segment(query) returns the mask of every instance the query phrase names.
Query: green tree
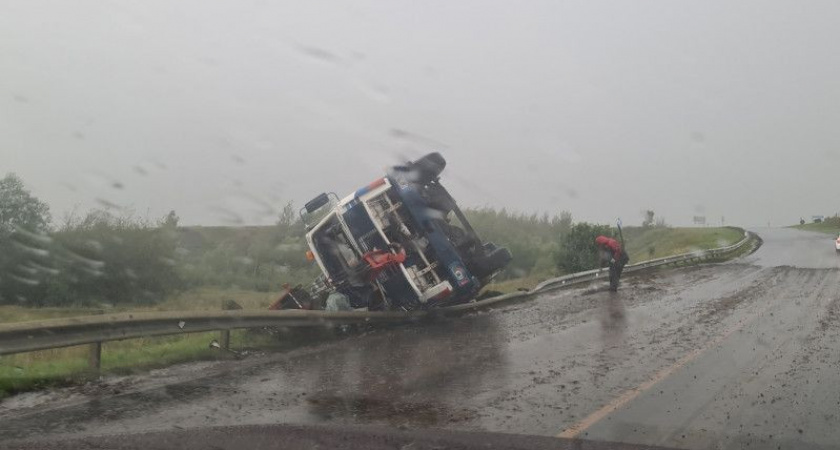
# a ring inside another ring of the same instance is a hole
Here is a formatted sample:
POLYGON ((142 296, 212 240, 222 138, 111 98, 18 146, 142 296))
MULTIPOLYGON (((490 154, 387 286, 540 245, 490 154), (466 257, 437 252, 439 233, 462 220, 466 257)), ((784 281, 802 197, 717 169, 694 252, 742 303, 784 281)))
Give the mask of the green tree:
POLYGON ((655 214, 653 210, 646 210, 644 213, 644 219, 642 223, 642 227, 646 228, 653 227, 655 224, 655 220, 654 218, 655 214))
POLYGON ((33 232, 44 232, 51 221, 48 205, 31 194, 25 187, 22 180, 16 174, 10 173, 0 180, 0 239, 8 238, 17 228, 33 232))
POLYGON ((173 229, 177 228, 179 223, 180 219, 174 210, 171 210, 162 220, 160 224, 161 228, 166 228, 173 229))
POLYGON ((0 180, 0 303, 25 302, 41 284, 45 275, 52 272, 49 261, 49 251, 45 248, 51 239, 45 234, 51 219, 48 205, 30 193, 25 187, 22 180, 14 174, 9 174, 0 180))
POLYGON ((283 208, 278 218, 277 225, 278 237, 282 240, 288 238, 293 238, 302 237, 305 231, 303 222, 302 221, 295 210, 294 203, 290 200, 283 208))
POLYGON ((571 212, 567 211, 561 211, 557 224, 557 230, 561 236, 565 236, 571 229, 573 224, 573 220, 571 212))

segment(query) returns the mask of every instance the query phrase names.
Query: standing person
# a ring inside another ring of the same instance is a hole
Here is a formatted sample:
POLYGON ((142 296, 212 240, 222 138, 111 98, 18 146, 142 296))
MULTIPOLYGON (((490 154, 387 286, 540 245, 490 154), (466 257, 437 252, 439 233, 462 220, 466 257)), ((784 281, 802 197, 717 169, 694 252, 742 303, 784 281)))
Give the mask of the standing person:
POLYGON ((614 239, 602 235, 596 237, 595 242, 600 254, 602 268, 608 262, 609 266, 610 280, 610 290, 614 292, 617 291, 620 277, 624 267, 629 260, 629 257, 622 247, 621 243, 614 239))

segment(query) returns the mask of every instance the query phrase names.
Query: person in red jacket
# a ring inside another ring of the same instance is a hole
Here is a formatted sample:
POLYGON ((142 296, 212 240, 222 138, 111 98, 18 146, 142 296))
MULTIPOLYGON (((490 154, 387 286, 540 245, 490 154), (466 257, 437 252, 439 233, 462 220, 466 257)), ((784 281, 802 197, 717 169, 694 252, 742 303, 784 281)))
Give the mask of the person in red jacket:
POLYGON ((609 264, 610 282, 610 290, 614 292, 617 291, 620 277, 624 267, 629 260, 629 257, 622 247, 621 242, 606 236, 600 235, 596 237, 595 242, 600 254, 601 260, 601 266, 603 267, 609 264))

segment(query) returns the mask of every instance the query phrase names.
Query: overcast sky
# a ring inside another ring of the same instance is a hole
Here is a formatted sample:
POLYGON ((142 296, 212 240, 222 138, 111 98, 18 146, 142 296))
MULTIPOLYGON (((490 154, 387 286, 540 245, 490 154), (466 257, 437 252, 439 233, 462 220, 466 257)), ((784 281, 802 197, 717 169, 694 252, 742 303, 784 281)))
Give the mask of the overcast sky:
POLYGON ((376 2, 212 0, 72 1, 0 1, 0 173, 16 172, 59 218, 72 208, 121 207, 154 218, 174 208, 186 224, 270 223, 286 200, 301 205, 322 191, 335 191, 341 196, 384 174, 384 167, 438 149, 449 161, 442 179, 462 206, 496 206, 527 212, 571 210, 576 220, 640 222, 642 209, 652 209, 671 224, 689 224, 693 215, 707 215, 709 222, 746 225, 787 225, 814 214, 832 214, 840 210, 836 193, 840 168, 840 6, 835 2, 640 2, 382 1, 376 2))

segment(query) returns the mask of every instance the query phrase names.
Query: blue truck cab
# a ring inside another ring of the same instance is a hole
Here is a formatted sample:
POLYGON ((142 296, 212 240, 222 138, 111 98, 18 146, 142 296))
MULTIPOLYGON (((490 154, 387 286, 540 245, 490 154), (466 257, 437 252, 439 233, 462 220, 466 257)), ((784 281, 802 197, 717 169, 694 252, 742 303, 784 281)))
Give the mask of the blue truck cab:
POLYGON ((439 153, 432 153, 412 162, 391 168, 386 176, 378 179, 341 199, 333 194, 322 194, 306 204, 301 213, 307 226, 306 240, 310 249, 309 254, 322 271, 322 275, 306 292, 290 290, 289 295, 306 298, 316 308, 324 307, 328 294, 339 293, 352 308, 411 310, 467 302, 475 298, 481 289, 511 261, 511 254, 507 249, 481 241, 452 197, 440 182, 439 176, 445 166, 445 161, 439 153), (371 253, 394 253, 387 263, 372 272, 369 262, 371 253))

